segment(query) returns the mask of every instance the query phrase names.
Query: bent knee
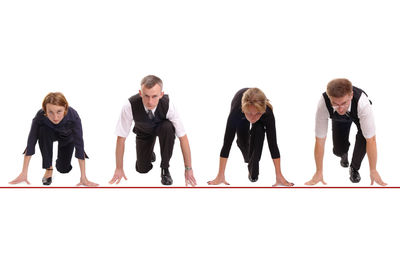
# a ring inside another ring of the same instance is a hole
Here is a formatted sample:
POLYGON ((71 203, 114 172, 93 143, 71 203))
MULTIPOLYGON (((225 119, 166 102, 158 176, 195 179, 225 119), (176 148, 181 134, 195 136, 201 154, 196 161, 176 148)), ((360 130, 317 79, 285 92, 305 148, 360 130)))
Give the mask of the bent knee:
POLYGON ((65 167, 56 167, 57 171, 60 173, 68 173, 72 170, 72 166, 69 167, 71 168, 65 167))
POLYGON ((166 132, 168 132, 175 133, 175 129, 171 121, 167 120, 166 120, 162 122, 159 127, 161 131, 166 132))
POLYGON ((63 174, 68 173, 72 170, 72 166, 70 165, 68 166, 56 165, 56 168, 58 172, 63 173, 63 174))
POLYGON ((153 167, 152 164, 144 166, 139 164, 136 161, 136 171, 143 174, 146 173, 148 173, 152 168, 153 167))

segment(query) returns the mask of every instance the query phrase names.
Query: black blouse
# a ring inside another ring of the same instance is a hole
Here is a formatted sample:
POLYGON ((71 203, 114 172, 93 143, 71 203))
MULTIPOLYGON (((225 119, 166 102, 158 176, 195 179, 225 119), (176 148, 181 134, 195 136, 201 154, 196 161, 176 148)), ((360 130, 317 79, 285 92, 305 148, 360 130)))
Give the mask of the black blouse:
MULTIPOLYGON (((249 88, 245 88, 238 91, 235 95, 232 101, 230 113, 227 122, 223 146, 221 150, 220 157, 227 158, 229 157, 230 150, 236 133, 237 126, 240 121, 244 119, 246 120, 245 115, 241 109, 241 103, 242 97, 244 93, 249 88)), ((267 106, 266 111, 256 123, 262 123, 266 130, 266 134, 269 148, 272 159, 280 158, 280 153, 278 148, 276 135, 275 120, 274 115, 272 109, 267 106)))

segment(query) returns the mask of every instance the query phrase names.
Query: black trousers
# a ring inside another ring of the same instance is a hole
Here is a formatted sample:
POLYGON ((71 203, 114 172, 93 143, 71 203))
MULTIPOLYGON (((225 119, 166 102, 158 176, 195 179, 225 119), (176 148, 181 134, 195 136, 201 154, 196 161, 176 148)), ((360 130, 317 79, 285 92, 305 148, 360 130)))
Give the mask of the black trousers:
POLYGON ((265 136, 265 128, 263 124, 257 122, 253 124, 250 130, 250 122, 246 119, 242 119, 238 124, 236 129, 237 137, 236 143, 241 151, 245 162, 248 163, 248 169, 251 176, 257 176, 259 173, 259 162, 261 158, 265 136))
POLYGON ((61 173, 66 173, 70 172, 72 168, 71 161, 74 148, 74 144, 71 138, 60 136, 52 129, 46 126, 41 126, 39 129, 39 138, 38 136, 39 145, 42 156, 42 166, 45 170, 52 166, 53 152, 53 142, 58 141, 58 150, 56 164, 56 169, 61 173))
MULTIPOLYGON (((352 122, 351 120, 334 120, 333 118, 332 123, 333 149, 333 153, 337 156, 341 156, 346 153, 348 153, 350 144, 349 139, 349 135, 352 122)), ((363 135, 361 130, 358 126, 358 131, 356 135, 356 139, 352 158, 351 163, 351 167, 355 169, 355 170, 359 170, 361 166, 362 161, 366 153, 366 140, 363 135)))
POLYGON ((148 134, 139 132, 136 136, 136 154, 137 152, 136 170, 140 173, 146 173, 150 171, 153 166, 151 162, 153 150, 157 136, 159 138, 161 157, 161 168, 169 168, 169 162, 172 156, 174 143, 175 139, 175 129, 172 123, 168 120, 165 120, 158 125, 153 134, 148 134))

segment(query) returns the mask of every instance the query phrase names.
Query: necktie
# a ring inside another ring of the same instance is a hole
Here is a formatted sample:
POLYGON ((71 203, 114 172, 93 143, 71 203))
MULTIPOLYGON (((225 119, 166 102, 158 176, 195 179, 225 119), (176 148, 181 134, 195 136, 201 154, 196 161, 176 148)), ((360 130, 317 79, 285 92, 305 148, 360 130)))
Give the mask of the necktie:
POLYGON ((152 111, 150 110, 149 109, 147 114, 150 120, 153 120, 154 119, 154 115, 152 111))

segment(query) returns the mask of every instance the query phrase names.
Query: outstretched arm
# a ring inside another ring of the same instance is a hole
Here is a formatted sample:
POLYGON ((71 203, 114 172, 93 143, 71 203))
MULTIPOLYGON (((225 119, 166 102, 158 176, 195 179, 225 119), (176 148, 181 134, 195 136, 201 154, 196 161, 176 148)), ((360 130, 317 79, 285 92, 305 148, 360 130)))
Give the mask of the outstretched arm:
POLYGON ((377 170, 376 171, 377 157, 377 153, 376 136, 373 137, 368 139, 366 139, 366 149, 369 161, 370 171, 371 185, 373 185, 375 181, 378 184, 382 186, 388 185, 384 182, 383 182, 377 170))
POLYGON ((18 184, 22 182, 26 182, 29 186, 30 184, 30 182, 29 182, 27 177, 28 169, 31 157, 32 156, 26 156, 25 154, 24 158, 23 167, 22 171, 17 178, 9 182, 9 184, 18 184))
POLYGON ((326 185, 325 181, 323 179, 323 165, 324 149, 326 138, 320 138, 316 137, 314 153, 315 160, 316 166, 316 172, 311 180, 305 183, 307 185, 314 185, 319 183, 320 182, 325 185, 326 185))
POLYGON ((40 110, 36 115, 32 121, 31 128, 29 133, 27 146, 24 155, 23 168, 21 172, 17 178, 9 182, 9 184, 18 184, 22 182, 26 182, 29 186, 31 182, 29 182, 27 177, 28 169, 31 157, 35 152, 35 148, 38 138, 38 130, 39 132, 38 121, 39 121, 41 116, 43 116, 43 111, 40 110))
POLYGON ((118 136, 117 138, 116 147, 116 154, 115 152, 116 158, 116 167, 113 178, 108 182, 111 184, 115 183, 118 184, 123 177, 126 181, 127 179, 127 178, 124 172, 123 167, 123 159, 124 155, 125 143, 126 138, 118 136))
POLYGON ((88 180, 86 176, 85 164, 85 160, 79 159, 78 158, 79 164, 79 165, 81 173, 80 183, 77 184, 77 186, 82 186, 80 185, 89 186, 97 186, 99 185, 95 183, 88 180))
POLYGON ((210 185, 217 185, 222 184, 222 183, 226 185, 231 185, 226 181, 225 176, 225 171, 227 163, 228 158, 220 157, 219 166, 219 170, 217 176, 214 180, 206 182, 210 185))
POLYGON ((185 136, 179 137, 180 143, 181 148, 184 161, 185 169, 185 181, 186 187, 188 184, 192 186, 196 186, 197 184, 193 174, 191 159, 191 153, 189 143, 187 136, 188 135, 183 135, 185 136))
POLYGON ((228 117, 225 131, 224 138, 223 146, 220 153, 219 168, 218 174, 217 175, 215 179, 207 182, 210 185, 218 185, 220 184, 231 185, 226 181, 225 176, 225 172, 229 154, 232 144, 236 134, 237 122, 240 118, 238 119, 235 113, 231 111, 231 112, 228 117))
POLYGON ((274 158, 273 161, 275 169, 276 175, 276 182, 273 186, 283 185, 284 186, 293 186, 294 184, 292 183, 287 181, 284 177, 281 171, 280 158, 274 158))

